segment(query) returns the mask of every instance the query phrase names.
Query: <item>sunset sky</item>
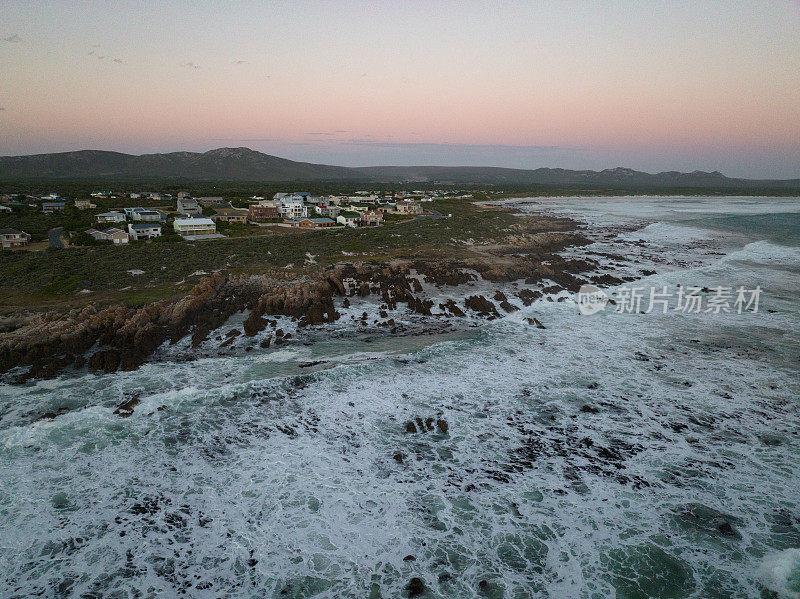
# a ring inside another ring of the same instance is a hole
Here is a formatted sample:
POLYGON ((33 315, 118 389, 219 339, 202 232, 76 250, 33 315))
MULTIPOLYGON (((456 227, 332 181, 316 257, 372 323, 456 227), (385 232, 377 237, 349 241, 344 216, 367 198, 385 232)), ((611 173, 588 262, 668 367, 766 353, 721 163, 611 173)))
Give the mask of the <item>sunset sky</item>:
POLYGON ((293 159, 344 165, 421 164, 586 168, 629 167, 654 172, 665 170, 719 170, 730 176, 800 178, 800 1, 522 2, 453 1, 365 2, 132 2, 27 2, 4 0, 0 6, 0 156, 93 148, 138 153, 244 146, 293 159))

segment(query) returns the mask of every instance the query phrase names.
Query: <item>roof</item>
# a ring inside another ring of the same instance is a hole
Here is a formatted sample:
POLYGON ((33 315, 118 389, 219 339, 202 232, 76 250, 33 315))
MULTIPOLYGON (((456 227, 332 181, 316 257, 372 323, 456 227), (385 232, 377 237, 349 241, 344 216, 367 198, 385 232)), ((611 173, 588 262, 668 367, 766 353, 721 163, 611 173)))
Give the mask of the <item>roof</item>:
POLYGON ((123 234, 127 235, 127 233, 123 230, 118 228, 112 227, 103 231, 106 235, 123 234))
POLYGON ((133 223, 129 225, 130 228, 138 230, 143 229, 148 229, 156 227, 160 228, 162 224, 155 222, 140 222, 138 223, 133 223))
POLYGON ((209 218, 177 218, 173 221, 175 225, 198 225, 215 226, 214 222, 209 218))
POLYGON ((11 228, 4 228, 0 229, 0 234, 3 235, 17 235, 22 233, 24 232, 11 228))
POLYGON ((43 202, 42 205, 45 206, 62 206, 66 205, 64 201, 52 201, 50 202, 43 202))
POLYGON ((96 215, 97 217, 114 216, 124 216, 124 214, 117 211, 112 211, 108 212, 102 213, 96 215))
POLYGON ((286 223, 293 224, 308 221, 317 224, 335 223, 335 221, 329 218, 325 217, 321 217, 319 218, 304 218, 286 221, 286 223))

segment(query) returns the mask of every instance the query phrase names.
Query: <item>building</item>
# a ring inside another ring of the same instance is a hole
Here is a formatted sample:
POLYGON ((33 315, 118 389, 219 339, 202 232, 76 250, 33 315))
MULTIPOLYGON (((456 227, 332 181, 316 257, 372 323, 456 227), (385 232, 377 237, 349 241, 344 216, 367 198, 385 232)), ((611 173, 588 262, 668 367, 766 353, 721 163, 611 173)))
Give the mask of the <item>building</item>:
POLYGON ((221 206, 225 204, 224 198, 220 197, 200 197, 195 200, 202 206, 221 206))
POLYGON ((155 238, 161 236, 162 232, 161 224, 153 222, 138 222, 128 224, 128 232, 131 238, 135 240, 155 238))
POLYGON ((222 221, 224 222, 245 224, 246 223, 250 213, 248 209, 243 209, 231 207, 220 207, 216 209, 216 213, 211 218, 216 222, 222 221))
POLYGON ((65 202, 61 201, 57 201, 53 202, 42 202, 42 213, 52 213, 58 211, 64 211, 65 207, 65 202))
POLYGON ((125 214, 133 220, 139 222, 161 222, 166 221, 166 214, 160 210, 138 207, 133 208, 124 208, 125 214))
POLYGON ((128 244, 129 240, 129 235, 122 229, 112 227, 105 230, 88 229, 86 232, 96 240, 105 241, 111 241, 114 245, 128 244))
POLYGON ((281 218, 280 217, 279 211, 277 203, 269 201, 263 201, 249 206, 249 210, 248 219, 253 222, 260 222, 272 220, 281 218))
POLYGON ((11 228, 2 228, 0 231, 0 246, 3 249, 9 249, 26 245, 30 242, 31 236, 23 231, 18 230, 11 228))
POLYGON ((91 200, 87 199, 80 200, 74 200, 75 207, 81 210, 97 208, 97 205, 92 202, 91 200))
POLYGON ((114 223, 125 222, 126 219, 125 214, 117 211, 109 211, 111 212, 101 213, 96 215, 97 223, 114 223))
POLYGON ((191 196, 190 192, 182 191, 177 193, 177 198, 179 199, 190 198, 191 196))
POLYGON ((400 214, 408 214, 413 215, 422 214, 422 209, 421 205, 417 202, 409 201, 405 201, 401 200, 396 202, 396 212, 400 214))
POLYGON ((216 234, 216 226, 213 220, 209 218, 176 218, 173 224, 174 230, 179 234, 183 236, 188 236, 209 235, 216 234))
POLYGON ((202 210, 197 201, 191 198, 179 198, 177 201, 177 211, 184 216, 202 216, 202 210))
POLYGON ((375 210, 370 210, 362 214, 362 223, 366 226, 378 226, 382 224, 383 220, 383 213, 379 211, 375 210))
POLYGON ((335 219, 340 214, 342 210, 339 206, 331 205, 326 206, 318 206, 316 209, 319 214, 335 219))
POLYGON ((336 218, 337 222, 343 225, 351 227, 358 227, 361 223, 361 214, 352 212, 343 212, 336 218))
POLYGON ((293 198, 289 199, 280 199, 279 213, 284 219, 293 220, 304 218, 308 216, 307 208, 302 199, 293 198))
POLYGON ((336 226, 336 221, 326 217, 321 218, 308 218, 290 221, 286 222, 293 227, 306 228, 324 228, 336 226))

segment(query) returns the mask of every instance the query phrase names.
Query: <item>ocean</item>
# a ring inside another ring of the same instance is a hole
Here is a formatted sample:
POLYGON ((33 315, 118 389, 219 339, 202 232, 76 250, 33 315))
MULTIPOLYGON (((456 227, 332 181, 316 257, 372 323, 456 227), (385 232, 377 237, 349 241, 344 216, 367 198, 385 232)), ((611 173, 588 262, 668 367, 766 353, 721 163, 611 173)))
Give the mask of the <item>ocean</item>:
MULTIPOLYGON (((185 344, 165 349, 136 372, 74 375, 0 388, 0 597, 399 597, 422 589, 425 597, 659 598, 800 597, 800 198, 578 197, 514 199, 502 203, 522 212, 566 215, 582 223, 593 244, 565 252, 597 261, 597 274, 610 274, 621 282, 598 286, 614 301, 596 314, 580 314, 572 294, 562 292, 497 319, 444 327, 420 326, 420 334, 397 337, 365 327, 347 315, 374 314, 378 305, 358 298, 337 324, 279 346, 181 360, 185 344), (701 289, 702 311, 676 309, 679 290, 701 289), (758 308, 736 311, 738 289, 760 290, 758 308), (626 312, 625 292, 643 289, 642 307, 626 312), (669 295, 669 306, 646 310, 652 289, 669 295), (719 287, 730 290, 726 311, 709 303, 719 287)), ((398 322, 420 318, 397 313, 398 322)))

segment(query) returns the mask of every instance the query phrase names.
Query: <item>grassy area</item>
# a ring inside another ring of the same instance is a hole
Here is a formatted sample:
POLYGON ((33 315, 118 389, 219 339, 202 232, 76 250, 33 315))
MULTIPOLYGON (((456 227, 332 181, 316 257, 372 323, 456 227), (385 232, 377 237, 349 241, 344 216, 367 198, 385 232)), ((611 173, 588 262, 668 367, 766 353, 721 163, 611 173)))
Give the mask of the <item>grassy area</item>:
POLYGON ((462 200, 442 200, 428 205, 444 214, 453 214, 452 218, 441 219, 399 220, 390 219, 384 226, 353 229, 324 230, 277 235, 234 237, 211 241, 176 243, 134 243, 127 246, 78 247, 40 252, 4 252, 0 258, 0 304, 7 309, 27 305, 80 304, 90 300, 135 303, 182 293, 199 278, 198 271, 209 273, 219 269, 232 273, 266 273, 280 277, 302 276, 330 264, 350 259, 358 260, 427 257, 460 257, 470 250, 461 241, 489 242, 501 240, 518 218, 503 210, 482 209, 462 200), (315 256, 316 264, 305 267, 307 252, 315 256), (79 294, 84 289, 92 290, 92 294, 79 294), (140 269, 144 274, 130 274, 140 269))

